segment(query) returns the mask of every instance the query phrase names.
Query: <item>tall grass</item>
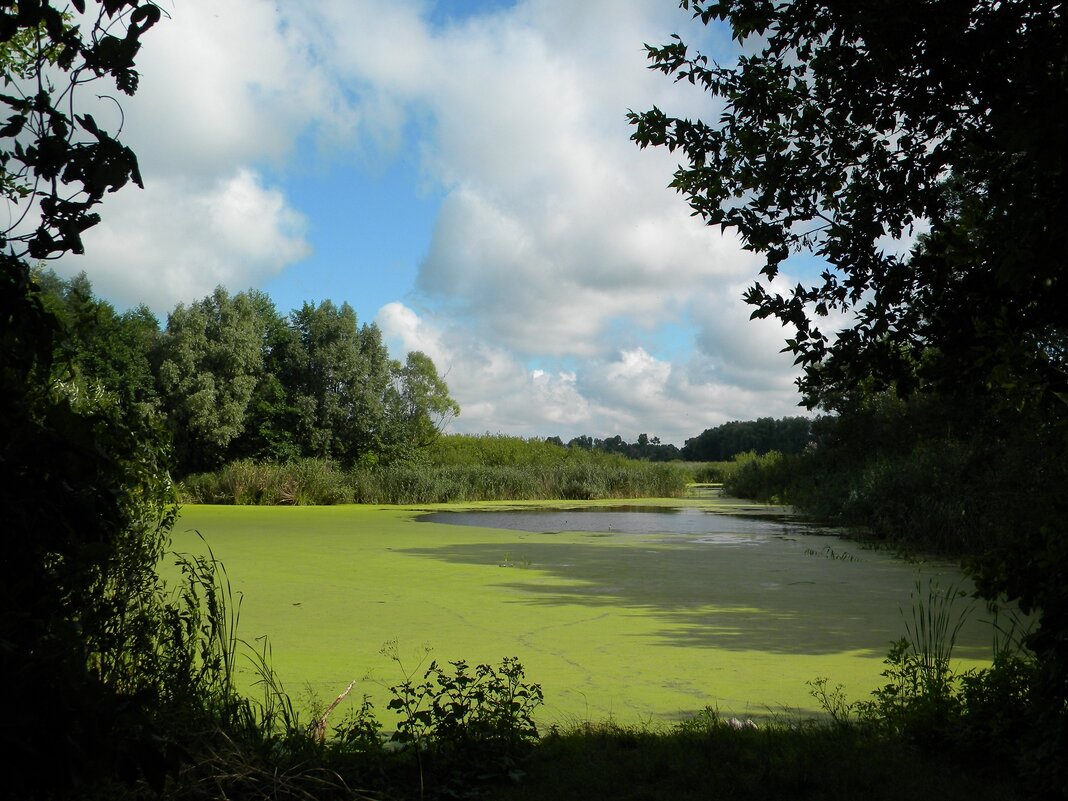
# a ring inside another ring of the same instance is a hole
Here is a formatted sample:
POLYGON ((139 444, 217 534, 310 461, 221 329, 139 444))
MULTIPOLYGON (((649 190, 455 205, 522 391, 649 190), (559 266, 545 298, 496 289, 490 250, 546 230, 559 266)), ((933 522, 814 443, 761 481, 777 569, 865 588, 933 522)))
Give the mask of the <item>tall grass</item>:
POLYGON ((260 462, 245 459, 229 463, 215 472, 190 475, 177 485, 182 502, 245 505, 311 505, 349 503, 353 501, 353 488, 349 474, 329 461, 320 459, 303 459, 283 464, 260 462))
POLYGON ((422 457, 429 463, 440 466, 453 465, 492 465, 496 466, 537 464, 544 465, 566 462, 593 461, 608 455, 588 451, 578 448, 568 448, 541 439, 502 435, 467 435, 457 434, 440 437, 427 448, 422 457))
POLYGON ((302 505, 347 503, 408 504, 508 500, 532 500, 551 499, 574 500, 649 497, 679 497, 685 492, 689 476, 683 468, 668 464, 629 460, 620 456, 567 449, 535 440, 524 446, 519 444, 527 441, 505 437, 448 437, 421 461, 345 469, 324 460, 308 459, 282 464, 236 461, 213 473, 192 475, 177 487, 183 502, 249 505, 302 505))
POLYGON ((686 471, 691 481, 700 484, 724 484, 737 468, 737 463, 732 461, 697 462, 693 461, 675 461, 673 465, 686 471))

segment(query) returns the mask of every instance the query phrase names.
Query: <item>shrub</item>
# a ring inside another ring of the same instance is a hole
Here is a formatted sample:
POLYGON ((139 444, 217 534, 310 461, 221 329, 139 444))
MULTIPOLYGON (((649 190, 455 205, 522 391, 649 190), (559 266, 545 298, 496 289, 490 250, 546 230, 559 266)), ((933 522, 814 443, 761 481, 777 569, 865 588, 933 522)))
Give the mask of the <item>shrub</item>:
POLYGON ((431 664, 417 685, 409 674, 403 682, 390 688, 393 697, 387 705, 401 716, 391 740, 413 749, 418 761, 422 786, 424 771, 429 771, 439 784, 467 789, 472 781, 517 776, 518 759, 538 741, 538 730, 533 718, 534 711, 544 701, 540 685, 526 683, 522 666, 516 658, 504 658, 499 666, 480 664, 472 671, 464 660, 450 662, 451 671, 439 667, 436 661, 431 664))

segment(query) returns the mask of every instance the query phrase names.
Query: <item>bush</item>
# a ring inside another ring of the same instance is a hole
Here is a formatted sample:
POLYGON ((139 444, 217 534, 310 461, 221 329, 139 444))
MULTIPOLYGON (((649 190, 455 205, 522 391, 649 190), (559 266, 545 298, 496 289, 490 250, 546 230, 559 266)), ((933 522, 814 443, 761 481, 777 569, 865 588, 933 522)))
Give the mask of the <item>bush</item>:
POLYGON ((678 465, 687 471, 691 480, 695 483, 725 484, 737 469, 737 463, 733 461, 717 461, 715 462, 686 462, 678 465))

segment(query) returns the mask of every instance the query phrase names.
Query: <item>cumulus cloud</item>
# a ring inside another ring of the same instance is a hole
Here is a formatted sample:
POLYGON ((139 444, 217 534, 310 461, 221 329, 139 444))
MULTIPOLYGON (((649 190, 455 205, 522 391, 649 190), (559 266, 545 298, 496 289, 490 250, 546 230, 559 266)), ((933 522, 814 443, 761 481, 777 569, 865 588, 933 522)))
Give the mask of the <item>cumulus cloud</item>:
POLYGON ((680 200, 664 189, 673 167, 669 153, 639 152, 630 141, 624 114, 628 103, 644 108, 658 99, 693 100, 646 70, 639 42, 670 19, 657 4, 634 4, 618 15, 612 7, 613 37, 602 37, 607 7, 578 10, 571 4, 522 3, 510 13, 476 20, 430 37, 421 32, 425 62, 449 64, 449 69, 430 69, 422 82, 406 85, 412 102, 430 110, 435 124, 435 146, 426 164, 448 190, 417 285, 430 300, 451 308, 484 336, 525 355, 592 357, 614 348, 612 322, 624 318, 649 329, 673 317, 703 288, 749 271, 752 263, 732 238, 703 227, 680 200), (616 34, 618 24, 634 37, 616 34))
POLYGON ((182 178, 161 179, 137 193, 119 193, 110 203, 106 220, 85 234, 86 256, 66 259, 63 264, 88 271, 98 292, 123 304, 146 303, 160 315, 171 309, 177 302, 201 298, 221 283, 235 291, 256 285, 309 253, 303 234, 305 220, 288 206, 279 190, 265 187, 259 176, 248 170, 240 170, 203 188, 182 178))
POLYGON ((496 399, 492 405, 476 400, 477 421, 461 418, 460 425, 481 429, 525 423, 536 433, 561 424, 571 433, 629 434, 654 427, 665 440, 681 441, 710 425, 755 414, 797 414, 792 359, 780 353, 786 333, 773 321, 751 321, 740 294, 759 269, 759 259, 743 251, 734 237, 703 225, 680 198, 664 188, 675 166, 671 153, 635 149, 624 119, 625 108, 669 107, 680 114, 715 115, 700 92, 676 87, 646 69, 639 41, 661 41, 680 20, 653 2, 617 5, 526 2, 511 11, 435 33, 420 29, 423 64, 448 64, 450 69, 432 69, 423 83, 402 82, 413 103, 429 109, 435 124, 435 146, 426 165, 448 189, 418 281, 428 314, 436 319, 464 321, 457 331, 441 325, 442 348, 449 353, 459 395, 473 388, 496 399), (643 342, 667 322, 690 330, 690 347, 670 359, 659 357, 643 342), (630 36, 603 36, 606 13, 630 36))
POLYGON ((567 368, 562 362, 533 367, 508 349, 486 341, 467 328, 427 319, 402 303, 393 303, 383 308, 376 319, 393 351, 421 350, 430 354, 444 375, 462 411, 450 429, 468 433, 499 432, 531 436, 559 435, 565 440, 584 433, 602 437, 619 434, 632 441, 642 432, 679 445, 704 429, 730 420, 799 414, 796 393, 789 390, 790 376, 779 369, 777 391, 735 383, 701 352, 682 362, 658 358, 641 347, 618 349, 601 356, 581 360, 576 367, 567 368))
POLYGON ((307 27, 294 25, 277 4, 266 0, 228 0, 224 3, 189 0, 175 0, 167 10, 170 17, 153 28, 137 61, 142 80, 137 94, 123 103, 127 109, 125 137, 133 143, 147 173, 213 179, 220 173, 260 162, 279 163, 294 154, 300 136, 309 129, 328 137, 351 134, 358 124, 358 110, 346 101, 328 66, 316 56, 316 46, 307 27))

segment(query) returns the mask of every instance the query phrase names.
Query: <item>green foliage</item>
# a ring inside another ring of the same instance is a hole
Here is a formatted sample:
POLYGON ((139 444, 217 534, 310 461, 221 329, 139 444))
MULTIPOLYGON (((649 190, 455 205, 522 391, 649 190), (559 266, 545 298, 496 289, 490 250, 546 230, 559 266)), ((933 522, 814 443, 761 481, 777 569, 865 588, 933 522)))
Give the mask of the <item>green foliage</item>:
POLYGON ((858 727, 864 731, 917 745, 928 751, 954 753, 985 758, 995 754, 1021 772, 1033 772, 1037 746, 1035 692, 1039 675, 1034 659, 1010 641, 1002 644, 989 668, 956 672, 951 663, 957 635, 972 611, 970 605, 960 609, 958 601, 965 595, 953 586, 943 589, 929 583, 925 591, 918 583, 909 615, 905 620, 906 636, 892 645, 884 662, 886 683, 874 691, 870 699, 848 703, 840 685, 832 688, 825 677, 810 682, 811 693, 839 729, 858 727))
POLYGON ((351 306, 324 301, 318 305, 307 303, 283 320, 266 294, 252 290, 230 297, 221 286, 213 295, 186 308, 180 305, 170 316, 167 329, 154 356, 163 412, 174 434, 180 474, 213 469, 236 459, 290 461, 308 458, 337 461, 346 467, 413 458, 435 440, 441 428, 460 411, 430 358, 420 352, 409 354, 404 365, 390 359, 376 325, 359 325, 351 306))
POLYGON ((160 343, 158 377, 161 392, 173 432, 180 464, 203 469, 217 466, 226 454, 227 446, 244 431, 250 403, 263 367, 262 343, 265 337, 262 323, 249 295, 241 293, 232 297, 221 286, 212 295, 187 307, 180 303, 169 316, 165 333, 160 343))
MULTIPOLYGON (((281 380, 288 394, 288 401, 296 414, 292 429, 298 441, 303 442, 305 454, 322 458, 335 455, 343 460, 353 460, 368 443, 362 441, 385 411, 380 405, 373 405, 374 391, 363 386, 373 375, 369 355, 362 352, 361 334, 353 309, 347 303, 337 308, 329 300, 315 306, 308 303, 291 315, 291 325, 297 346, 282 365, 281 380)), ((374 376, 382 373, 376 366, 374 376)))
MULTIPOLYGON (((621 436, 617 435, 603 439, 582 435, 571 439, 567 444, 568 449, 595 451, 623 456, 630 459, 639 459, 657 462, 674 461, 680 459, 680 451, 675 445, 662 443, 658 437, 642 433, 634 443, 627 443, 621 436)), ((546 442, 562 446, 563 444, 559 437, 550 437, 546 442)))
MULTIPOLYGON (((21 225, 23 214, 11 214, 12 224, 0 234, 0 244, 13 259, 44 259, 68 252, 83 253, 81 234, 101 219, 93 210, 107 192, 118 191, 130 182, 142 186, 136 156, 88 114, 75 115, 77 87, 105 77, 121 92, 131 96, 137 89, 138 77, 134 61, 140 46, 140 38, 162 17, 158 6, 138 0, 117 0, 90 6, 85 25, 70 25, 65 10, 46 3, 6 3, 0 11, 0 60, 6 92, 0 100, 11 112, 0 132, 0 183, 7 198, 25 205, 36 199, 41 218, 33 230, 21 225)), ((74 5, 85 12, 84 0, 74 5)))
POLYGON ((813 447, 799 456, 740 457, 735 473, 724 485, 731 494, 763 500, 775 498, 794 505, 826 522, 867 529, 874 537, 901 546, 965 557, 976 562, 995 549, 1013 547, 1025 532, 1056 524, 1060 488, 1066 479, 1057 432, 1042 425, 1041 418, 1028 410, 992 414, 977 404, 949 409, 921 395, 904 402, 889 392, 869 395, 842 415, 817 418, 813 424, 813 447))
POLYGON ((715 462, 681 462, 675 463, 687 472, 692 482, 700 484, 723 484, 736 468, 736 461, 717 461, 715 462))
POLYGON ((408 354, 404 367, 397 371, 397 386, 396 415, 400 418, 394 425, 399 431, 400 444, 411 450, 426 447, 434 443, 442 430, 460 411, 458 404, 448 395, 448 387, 439 375, 433 362, 426 354, 417 351, 408 354))
POLYGON ((236 460, 211 473, 194 474, 185 478, 179 485, 180 496, 184 502, 247 505, 312 505, 346 503, 353 502, 353 492, 349 475, 332 463, 319 459, 301 459, 285 464, 262 463, 251 460, 236 460))
POLYGON ((61 327, 55 359, 68 366, 72 378, 88 385, 97 386, 117 395, 126 403, 139 404, 146 413, 155 411, 160 406, 151 361, 160 336, 158 322, 149 309, 142 306, 118 315, 110 304, 93 296, 90 282, 84 272, 66 281, 50 271, 35 273, 45 307, 55 315, 61 327))
POLYGON ((1033 659, 1008 652, 999 653, 990 668, 959 673, 953 671, 948 661, 932 661, 932 655, 916 648, 907 638, 893 644, 885 660, 884 685, 874 691, 870 700, 847 702, 840 685, 831 690, 825 677, 811 682, 812 694, 837 725, 844 728, 858 727, 930 749, 976 754, 997 754, 1021 772, 1031 772, 1034 767, 1034 752, 1040 747, 1034 726, 1037 715, 1034 693, 1037 670, 1033 659))
POLYGON ((406 675, 404 682, 389 688, 393 696, 387 707, 401 716, 391 740, 414 748, 420 761, 420 770, 447 771, 448 782, 517 775, 518 759, 539 739, 532 713, 544 702, 540 685, 525 683, 523 666, 514 658, 504 658, 499 666, 480 664, 472 670, 463 660, 450 662, 451 672, 432 661, 419 684, 413 682, 414 675, 406 675))
POLYGON ((785 456, 777 451, 772 451, 758 456, 754 451, 735 455, 734 466, 724 478, 724 490, 730 494, 740 497, 757 499, 771 503, 788 503, 790 495, 787 488, 794 471, 795 458, 785 456))
POLYGON ((175 450, 174 470, 179 475, 213 469, 240 459, 285 462, 307 458, 334 460, 347 467, 415 459, 460 410, 429 357, 419 352, 409 354, 404 365, 390 359, 376 325, 359 326, 349 305, 308 304, 283 319, 268 296, 254 289, 231 296, 222 286, 203 300, 174 308, 163 332, 149 310, 142 306, 119 316, 108 303, 96 298, 84 273, 66 281, 47 269, 33 274, 41 286, 43 304, 61 323, 54 356, 67 366, 72 378, 104 389, 166 421, 175 450))
POLYGON ((45 308, 23 263, 3 255, 4 315, 0 315, 0 382, 5 424, 0 435, 0 498, 6 510, 6 545, 0 601, 7 611, 0 626, 0 667, 9 693, 32 702, 13 708, 0 745, 20 765, 40 764, 46 757, 54 766, 46 775, 14 774, 7 788, 18 795, 65 793, 77 782, 92 782, 107 777, 137 778, 158 783, 173 761, 172 743, 160 738, 156 710, 170 695, 167 678, 174 661, 161 651, 163 615, 155 570, 176 511, 167 470, 168 451, 158 423, 138 406, 79 377, 75 366, 63 359, 63 327, 45 308), (56 738, 54 722, 64 720, 64 737, 56 738))
POLYGON ((776 294, 757 282, 745 295, 756 317, 775 317, 797 332, 786 344, 805 371, 800 383, 809 404, 817 404, 828 390, 849 389, 870 374, 903 390, 922 381, 946 387, 993 385, 1027 398, 1066 388, 1062 269, 1068 249, 1068 237, 1060 221, 1068 217, 1063 190, 1065 117, 1049 110, 1068 106, 1068 85, 1062 59, 1068 32, 1060 6, 1040 0, 1020 0, 1005 4, 917 0, 902 8, 868 0, 845 5, 817 0, 779 4, 752 0, 682 1, 702 23, 725 20, 751 51, 728 66, 711 63, 677 37, 668 45, 648 48, 650 67, 700 88, 722 102, 723 112, 715 122, 672 118, 658 109, 630 115, 636 143, 677 149, 685 159, 672 184, 710 225, 737 230, 745 247, 766 257, 762 275, 772 281, 792 251, 811 251, 829 264, 817 283, 776 294), (900 237, 920 220, 930 220, 931 232, 908 258, 884 249, 880 237, 900 237), (852 316, 844 331, 821 331, 819 321, 838 311, 852 316))
POLYGON ((481 435, 463 435, 457 434, 441 437, 428 450, 425 458, 432 464, 438 466, 471 465, 507 466, 526 465, 556 465, 569 459, 582 460, 582 456, 556 443, 536 438, 525 439, 517 436, 487 434, 481 435))

